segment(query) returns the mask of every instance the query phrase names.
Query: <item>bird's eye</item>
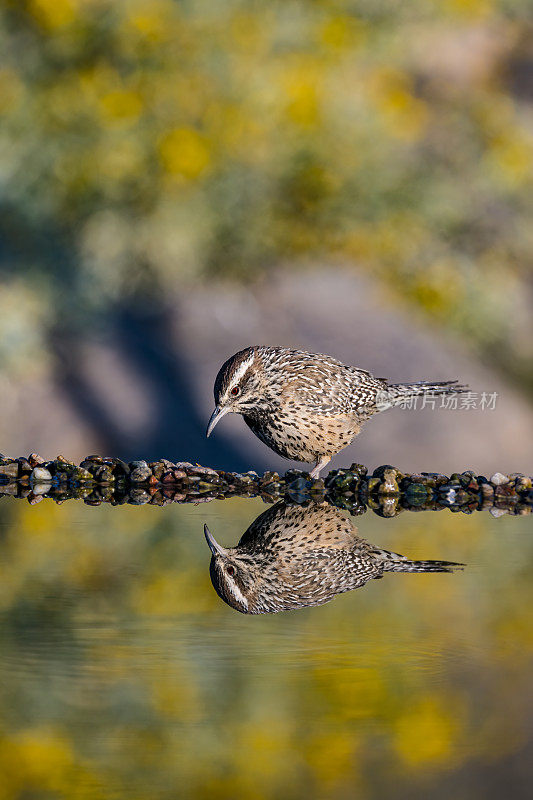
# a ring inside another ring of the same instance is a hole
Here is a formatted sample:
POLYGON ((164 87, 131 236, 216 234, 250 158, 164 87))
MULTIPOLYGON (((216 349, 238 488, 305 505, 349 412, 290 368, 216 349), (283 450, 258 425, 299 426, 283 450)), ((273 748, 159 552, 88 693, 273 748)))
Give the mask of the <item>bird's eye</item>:
POLYGON ((231 565, 227 567, 227 573, 231 576, 233 576, 235 573, 235 568, 231 565))
POLYGON ((233 396, 235 396, 239 395, 240 391, 240 387, 239 386, 235 386, 230 390, 230 394, 233 396))

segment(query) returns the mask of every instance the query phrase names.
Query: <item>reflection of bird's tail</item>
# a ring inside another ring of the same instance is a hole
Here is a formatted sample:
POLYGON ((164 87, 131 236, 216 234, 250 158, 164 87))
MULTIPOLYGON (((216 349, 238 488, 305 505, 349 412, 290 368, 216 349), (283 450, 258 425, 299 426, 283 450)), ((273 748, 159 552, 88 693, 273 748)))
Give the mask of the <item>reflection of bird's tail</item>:
POLYGON ((373 552, 382 558, 385 571, 400 572, 452 572, 465 566, 464 564, 457 562, 452 562, 437 560, 411 560, 399 554, 385 550, 378 549, 373 552))

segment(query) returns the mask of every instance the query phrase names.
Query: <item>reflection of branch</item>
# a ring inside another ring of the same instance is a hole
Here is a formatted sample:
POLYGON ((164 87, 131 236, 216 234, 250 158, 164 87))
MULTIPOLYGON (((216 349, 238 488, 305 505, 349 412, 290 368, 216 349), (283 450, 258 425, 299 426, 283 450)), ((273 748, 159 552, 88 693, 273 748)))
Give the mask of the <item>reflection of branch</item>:
POLYGON ((234 496, 252 497, 258 495, 268 502, 282 498, 297 503, 325 500, 354 514, 364 513, 367 508, 384 517, 396 516, 403 510, 438 510, 444 508, 467 513, 488 508, 496 517, 502 513, 527 514, 533 510, 533 485, 530 477, 514 473, 511 477, 496 472, 489 480, 472 472, 454 473, 449 477, 437 473, 405 474, 389 465, 378 467, 370 477, 365 466, 354 464, 348 469, 334 470, 324 479, 312 479, 307 472, 289 470, 282 476, 275 472, 266 472, 262 477, 253 472, 239 473, 216 470, 185 462, 176 463, 163 459, 149 463, 143 460, 127 463, 117 458, 88 457, 78 466, 61 457, 47 462, 35 453, 27 459, 0 459, 0 480, 4 493, 38 502, 44 496, 56 499, 79 498, 92 505, 100 502, 163 505, 172 502, 199 502, 234 496))

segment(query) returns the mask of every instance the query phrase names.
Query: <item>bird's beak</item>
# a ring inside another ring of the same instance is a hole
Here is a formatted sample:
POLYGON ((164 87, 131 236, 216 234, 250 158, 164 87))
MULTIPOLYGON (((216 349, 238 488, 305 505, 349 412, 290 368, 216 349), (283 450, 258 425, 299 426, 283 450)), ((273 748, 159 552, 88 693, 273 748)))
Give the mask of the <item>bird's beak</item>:
POLYGON ((213 412, 211 416, 207 427, 206 436, 208 438, 218 422, 221 418, 232 410, 228 407, 222 408, 221 406, 217 406, 213 412))
POLYGON ((206 524, 204 524, 204 534, 209 547, 211 551, 214 556, 218 555, 225 556, 227 552, 226 549, 219 545, 209 530, 206 524))

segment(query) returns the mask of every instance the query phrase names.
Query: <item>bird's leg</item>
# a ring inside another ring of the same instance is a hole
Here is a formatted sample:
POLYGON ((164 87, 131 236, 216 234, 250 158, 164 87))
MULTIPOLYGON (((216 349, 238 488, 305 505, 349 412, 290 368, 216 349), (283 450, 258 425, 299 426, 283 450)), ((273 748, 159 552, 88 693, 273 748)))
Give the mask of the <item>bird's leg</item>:
POLYGON ((313 469, 310 473, 310 477, 314 478, 318 478, 320 472, 331 460, 331 456, 322 456, 315 465, 313 469))

